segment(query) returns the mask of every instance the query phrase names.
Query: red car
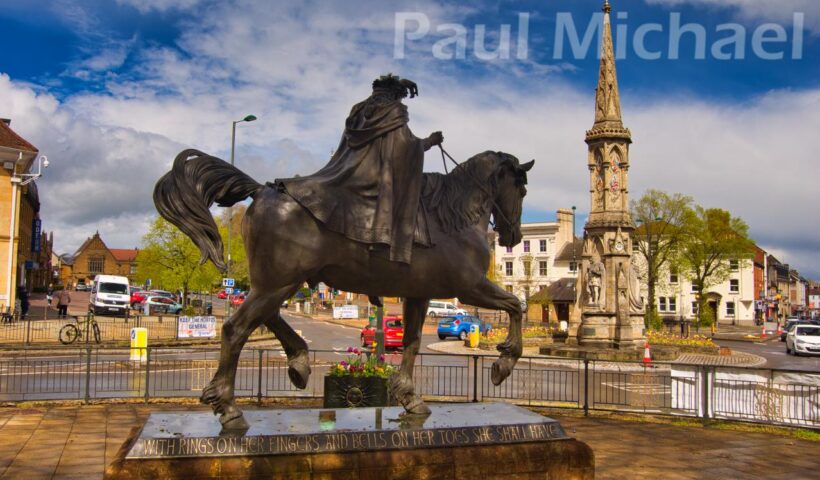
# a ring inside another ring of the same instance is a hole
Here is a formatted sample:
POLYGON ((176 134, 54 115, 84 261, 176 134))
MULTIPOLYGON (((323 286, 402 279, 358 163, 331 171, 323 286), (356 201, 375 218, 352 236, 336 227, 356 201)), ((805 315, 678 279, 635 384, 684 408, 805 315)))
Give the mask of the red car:
MULTIPOLYGON (((383 316, 384 326, 385 348, 394 348, 398 349, 402 348, 404 331, 403 320, 401 316, 383 316)), ((361 343, 363 347, 368 348, 374 343, 376 331, 375 326, 367 326, 361 330, 361 343)))
POLYGON ((222 291, 221 289, 217 295, 217 297, 220 299, 225 299, 229 296, 228 295, 224 289, 222 291))
POLYGON ((230 301, 231 305, 236 306, 238 306, 244 303, 245 299, 245 294, 243 293, 239 293, 241 294, 233 295, 231 296, 230 301))
POLYGON ((143 290, 139 290, 135 291, 132 291, 130 299, 131 308, 136 309, 144 302, 146 297, 149 296, 150 292, 143 290))

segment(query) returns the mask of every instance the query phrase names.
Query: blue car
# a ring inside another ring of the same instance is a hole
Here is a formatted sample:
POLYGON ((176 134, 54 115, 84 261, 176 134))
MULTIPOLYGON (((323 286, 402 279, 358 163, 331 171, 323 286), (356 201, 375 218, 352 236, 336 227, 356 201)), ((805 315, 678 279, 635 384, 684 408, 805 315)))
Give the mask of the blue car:
POLYGON ((439 339, 443 340, 449 337, 454 337, 462 340, 466 339, 472 325, 478 325, 480 333, 484 334, 491 329, 491 325, 487 322, 483 322, 477 317, 469 315, 458 315, 446 317, 439 321, 437 332, 439 339))

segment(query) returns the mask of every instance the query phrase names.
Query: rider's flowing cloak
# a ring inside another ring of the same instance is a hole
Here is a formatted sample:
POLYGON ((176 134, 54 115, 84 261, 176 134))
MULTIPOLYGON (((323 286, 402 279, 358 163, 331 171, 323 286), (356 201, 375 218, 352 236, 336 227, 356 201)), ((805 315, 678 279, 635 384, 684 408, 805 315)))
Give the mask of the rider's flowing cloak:
POLYGON ((420 205, 424 151, 423 140, 414 136, 407 125, 409 119, 406 106, 397 100, 389 100, 375 94, 353 107, 346 121, 346 127, 338 147, 328 164, 310 176, 276 180, 286 192, 329 229, 358 242, 389 245, 389 260, 410 263, 413 242, 425 246, 431 245, 424 209, 420 205))

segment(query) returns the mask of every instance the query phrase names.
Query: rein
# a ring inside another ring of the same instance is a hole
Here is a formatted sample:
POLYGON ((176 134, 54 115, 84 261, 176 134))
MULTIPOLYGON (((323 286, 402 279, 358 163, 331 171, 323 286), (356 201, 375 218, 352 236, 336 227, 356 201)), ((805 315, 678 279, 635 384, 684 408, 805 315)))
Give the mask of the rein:
MULTIPOLYGON (((468 176, 479 189, 481 191, 488 197, 492 205, 494 206, 497 213, 507 224, 512 229, 513 224, 506 216, 500 207, 496 202, 491 193, 487 191, 481 181, 477 179, 467 170, 466 172, 468 176)), ((439 146, 445 171, 448 175, 449 173, 447 166, 446 158, 452 161, 457 167, 461 165, 439 144, 439 146)), ((490 223, 496 231, 496 223, 491 218, 490 223)), ((497 214, 493 213, 494 217, 497 214)))

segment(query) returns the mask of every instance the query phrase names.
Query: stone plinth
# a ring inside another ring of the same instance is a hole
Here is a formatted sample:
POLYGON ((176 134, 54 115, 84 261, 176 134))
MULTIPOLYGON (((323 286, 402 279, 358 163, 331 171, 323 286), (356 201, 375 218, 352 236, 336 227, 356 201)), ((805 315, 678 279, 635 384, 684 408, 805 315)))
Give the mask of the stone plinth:
POLYGON ((431 406, 432 413, 425 417, 405 416, 401 407, 346 409, 263 410, 244 412, 250 427, 244 434, 221 434, 219 421, 209 413, 155 413, 150 416, 143 428, 126 441, 117 458, 106 470, 105 479, 146 479, 285 478, 292 479, 335 478, 376 479, 435 478, 440 479, 509 478, 590 479, 594 477, 593 451, 585 444, 567 436, 558 422, 510 404, 470 403, 431 406))

